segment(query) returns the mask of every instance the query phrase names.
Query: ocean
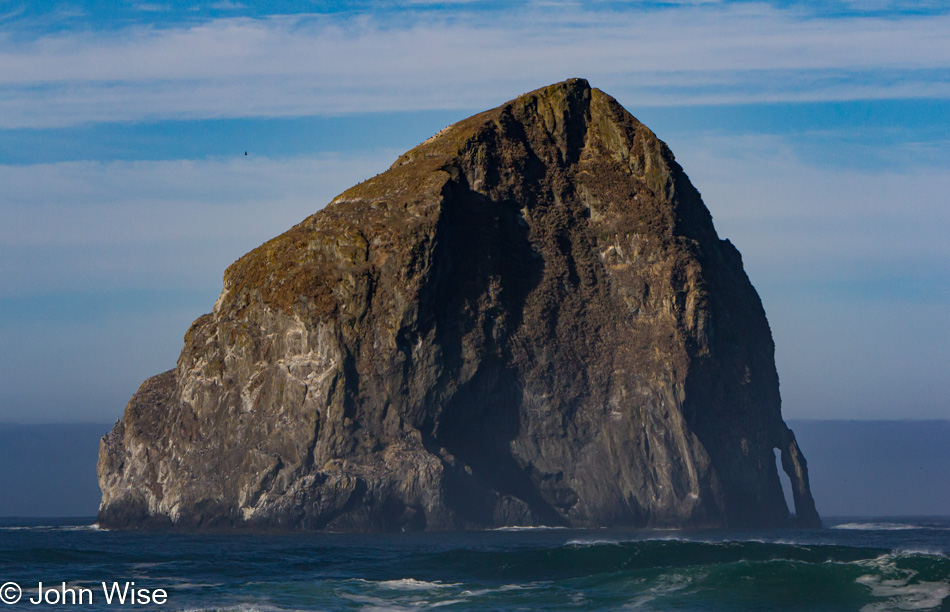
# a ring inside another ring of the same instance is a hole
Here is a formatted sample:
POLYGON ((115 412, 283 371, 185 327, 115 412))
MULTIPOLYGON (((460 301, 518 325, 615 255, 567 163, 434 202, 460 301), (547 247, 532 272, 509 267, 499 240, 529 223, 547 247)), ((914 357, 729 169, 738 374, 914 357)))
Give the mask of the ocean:
POLYGON ((369 535, 305 533, 279 534, 222 534, 113 531, 98 529, 92 520, 0 520, 0 600, 0 610, 79 609, 83 610, 278 611, 303 610, 527 610, 544 609, 684 611, 799 610, 831 611, 950 610, 950 518, 917 518, 891 519, 830 518, 823 530, 716 531, 511 528, 487 531, 369 535))

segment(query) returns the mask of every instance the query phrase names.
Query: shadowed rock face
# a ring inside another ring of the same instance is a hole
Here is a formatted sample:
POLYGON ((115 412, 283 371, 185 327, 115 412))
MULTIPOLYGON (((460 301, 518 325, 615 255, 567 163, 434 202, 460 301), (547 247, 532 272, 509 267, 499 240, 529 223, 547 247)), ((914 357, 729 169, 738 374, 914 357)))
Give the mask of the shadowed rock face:
POLYGON ((106 526, 242 527, 347 530, 451 529, 509 525, 778 526, 793 524, 781 491, 774 448, 792 481, 799 524, 819 525, 803 456, 782 418, 771 334, 760 300, 744 272, 739 252, 716 234, 709 211, 665 144, 607 95, 575 79, 530 93, 449 127, 399 158, 387 172, 347 190, 321 211, 236 261, 225 273, 224 290, 212 310, 189 328, 177 368, 145 381, 101 446, 98 471, 103 497, 98 521, 106 526))

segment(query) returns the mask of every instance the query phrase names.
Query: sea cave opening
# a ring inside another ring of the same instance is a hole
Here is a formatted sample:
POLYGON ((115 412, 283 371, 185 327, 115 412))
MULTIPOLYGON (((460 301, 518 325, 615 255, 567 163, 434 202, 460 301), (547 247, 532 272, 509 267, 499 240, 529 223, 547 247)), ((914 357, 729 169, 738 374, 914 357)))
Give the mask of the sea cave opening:
POLYGON ((780 449, 776 448, 773 451, 776 463, 776 468, 782 488, 786 505, 789 511, 790 515, 795 515, 795 507, 792 489, 791 479, 782 466, 780 449))

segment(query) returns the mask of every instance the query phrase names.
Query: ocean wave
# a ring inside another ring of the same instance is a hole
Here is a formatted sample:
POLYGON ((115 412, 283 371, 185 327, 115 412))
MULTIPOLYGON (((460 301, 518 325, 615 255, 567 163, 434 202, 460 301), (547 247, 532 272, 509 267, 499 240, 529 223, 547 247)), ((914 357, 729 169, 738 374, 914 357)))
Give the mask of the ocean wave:
POLYGON ((340 593, 338 597, 358 604, 362 604, 361 609, 367 611, 385 610, 388 611, 403 611, 416 610, 422 607, 430 607, 439 602, 434 602, 419 598, 401 599, 395 599, 391 597, 383 597, 362 593, 340 593))
POLYGON ((226 583, 216 582, 191 582, 186 580, 176 579, 171 579, 174 581, 169 584, 169 589, 172 589, 176 591, 182 590, 201 589, 212 589, 224 587, 226 583))
POLYGON ((453 605, 467 602, 467 599, 450 599, 431 603, 428 607, 440 607, 449 605, 453 605))
POLYGON ((702 579, 706 576, 702 575, 692 577, 684 574, 674 573, 660 578, 654 583, 636 597, 623 605, 623 609, 640 609, 650 603, 684 590, 688 588, 697 578, 702 579))
POLYGON ((539 531, 560 530, 567 529, 567 527, 559 526, 504 526, 506 527, 501 527, 489 529, 487 531, 511 532, 534 531, 539 531))
POLYGON ((912 555, 886 554, 871 560, 865 560, 854 564, 873 570, 873 573, 863 574, 854 581, 869 589, 873 597, 885 600, 865 605, 861 612, 877 612, 887 610, 932 610, 942 607, 944 600, 950 596, 950 577, 942 580, 929 580, 922 578, 920 570, 902 566, 897 562, 912 555))
POLYGON ((911 557, 909 556, 936 557, 946 559, 950 558, 945 550, 925 547, 900 547, 893 550, 894 554, 911 557))
MULTIPOLYGON (((0 535, 12 545, 0 549, 0 567, 57 569, 57 574, 75 578, 69 585, 86 585, 101 573, 136 578, 136 584, 164 585, 176 599, 176 609, 197 612, 288 612, 299 609, 415 610, 434 607, 507 610, 582 607, 605 609, 746 609, 751 601, 763 609, 788 607, 794 601, 797 609, 906 610, 939 609, 950 595, 950 560, 940 549, 950 550, 950 539, 941 531, 869 531, 679 532, 573 530, 536 536, 423 535, 414 540, 344 536, 329 538, 232 538, 118 532, 104 538, 94 534, 0 535), (122 544, 122 552, 111 549, 114 542, 122 544)), ((923 516, 902 524, 931 525, 923 516)))
POLYGON ((507 584, 503 585, 497 589, 500 592, 520 590, 524 590, 535 589, 539 587, 535 582, 534 584, 507 584))
POLYGON ((457 583, 443 583, 439 581, 432 582, 410 578, 403 579, 380 581, 374 583, 378 586, 389 589, 402 590, 423 590, 440 589, 461 586, 457 583))
POLYGON ((54 528, 63 531, 109 531, 107 529, 100 527, 98 523, 94 523, 87 525, 65 526, 54 528))
POLYGON ((0 527, 0 531, 109 531, 101 527, 96 523, 87 525, 34 525, 4 526, 0 527))
POLYGON ((44 527, 22 526, 9 526, 5 527, 0 527, 0 531, 17 531, 26 530, 45 529, 49 529, 49 527, 44 527))
POLYGON ((898 531, 928 529, 935 529, 930 527, 911 524, 887 522, 852 522, 832 526, 831 529, 850 530, 879 531, 898 531))
POLYGON ((641 544, 658 543, 686 543, 709 544, 720 544, 729 542, 714 541, 699 539, 692 539, 670 535, 672 536, 646 537, 619 537, 611 539, 599 538, 578 538, 570 540, 564 543, 564 546, 569 547, 611 546, 641 544))
POLYGON ((268 605, 241 603, 232 605, 219 605, 208 607, 185 608, 181 612, 305 612, 302 610, 289 609, 268 605))
POLYGON ((592 540, 576 539, 572 539, 565 543, 565 546, 584 547, 624 544, 625 540, 610 540, 596 539, 592 540))

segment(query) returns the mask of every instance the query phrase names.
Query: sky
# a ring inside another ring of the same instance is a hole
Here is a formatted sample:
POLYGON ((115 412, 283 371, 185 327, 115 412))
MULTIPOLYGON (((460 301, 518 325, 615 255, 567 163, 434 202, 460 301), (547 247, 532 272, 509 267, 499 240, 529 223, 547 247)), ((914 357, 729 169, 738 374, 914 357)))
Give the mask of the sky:
POLYGON ((113 422, 144 378, 174 367, 188 324, 210 310, 221 288, 222 271, 236 258, 323 207, 335 194, 387 168, 398 155, 449 124, 540 86, 581 76, 613 96, 669 145, 711 210, 718 232, 738 246, 773 328, 786 419, 950 419, 950 2, 886 0, 792 1, 534 1, 186 2, 0 0, 0 422, 38 423, 113 422))

